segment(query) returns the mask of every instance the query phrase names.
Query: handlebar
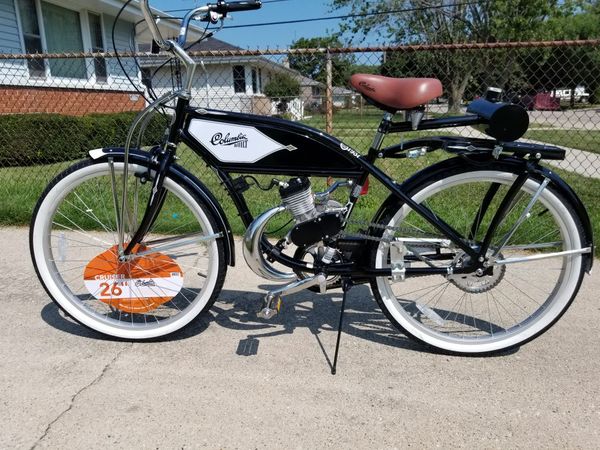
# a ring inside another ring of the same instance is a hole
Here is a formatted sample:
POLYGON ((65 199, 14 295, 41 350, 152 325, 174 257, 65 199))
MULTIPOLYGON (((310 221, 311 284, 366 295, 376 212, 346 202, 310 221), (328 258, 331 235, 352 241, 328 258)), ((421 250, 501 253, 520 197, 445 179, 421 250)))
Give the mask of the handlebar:
MULTIPOLYGON (((178 43, 181 46, 185 45, 189 24, 192 20, 202 16, 210 15, 211 11, 224 17, 231 12, 236 12, 260 9, 263 3, 259 0, 239 1, 227 2, 223 0, 219 0, 216 4, 209 4, 189 11, 182 20, 178 43)), ((163 38, 157 25, 149 5, 149 0, 141 0, 141 7, 145 20, 154 39, 158 46, 164 50, 172 50, 173 44, 163 38)))
POLYGON ((220 1, 215 4, 209 4, 207 5, 210 11, 214 11, 220 14, 226 14, 230 12, 237 12, 260 9, 262 5, 261 1, 251 0, 253 1, 240 1, 230 2, 220 1))

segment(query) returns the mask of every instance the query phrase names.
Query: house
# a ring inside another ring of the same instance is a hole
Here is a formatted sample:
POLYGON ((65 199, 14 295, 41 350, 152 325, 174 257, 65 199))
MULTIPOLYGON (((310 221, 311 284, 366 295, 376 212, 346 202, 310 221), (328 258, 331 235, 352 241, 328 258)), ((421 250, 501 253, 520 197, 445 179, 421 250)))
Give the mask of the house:
MULTIPOLYGON (((278 104, 264 95, 264 89, 275 73, 285 73, 296 79, 300 83, 301 91, 299 98, 287 99, 285 111, 297 120, 303 118, 305 109, 315 94, 315 88, 325 90, 322 84, 303 76, 298 72, 269 58, 258 56, 218 55, 210 56, 210 52, 235 53, 243 50, 211 36, 189 49, 194 52, 204 52, 209 56, 196 57, 197 62, 201 60, 203 64, 198 66, 192 88, 192 104, 199 107, 255 114, 270 115, 281 113, 278 109, 278 104)), ((179 74, 173 71, 173 67, 166 63, 166 58, 147 57, 139 59, 143 77, 147 80, 151 79, 151 86, 157 97, 172 90, 174 81, 179 78, 179 74)), ((140 51, 149 51, 149 45, 140 45, 140 51)), ((316 94, 320 96, 321 90, 317 90, 316 94)))
MULTIPOLYGON (((0 59, 0 94, 5 100, 0 106, 0 114, 42 112, 81 115, 93 112, 112 112, 143 109, 145 102, 127 78, 126 74, 141 86, 138 68, 132 58, 123 58, 124 71, 119 67, 116 58, 26 59, 0 59)), ((115 47, 111 38, 113 21, 126 0, 0 0, 0 54, 108 52, 116 49, 121 52, 134 50, 138 42, 149 42, 151 38, 144 24, 137 24, 142 17, 138 2, 131 3, 124 11, 115 28, 115 47)), ((178 20, 165 18, 158 23, 164 36, 174 36, 178 34, 178 20)), ((201 34, 200 29, 194 28, 190 30, 190 39, 197 39, 201 34)))
MULTIPOLYGON (((146 104, 144 80, 153 79, 152 89, 159 95, 172 89, 181 75, 169 64, 165 64, 166 57, 141 56, 137 61, 130 57, 122 58, 123 69, 115 58, 107 57, 87 58, 81 57, 33 59, 17 58, 0 60, 0 94, 7 100, 0 105, 0 114, 29 113, 57 113, 75 115, 141 110, 146 104)), ((112 30, 116 15, 126 0, 0 0, 0 53, 17 55, 34 53, 71 54, 113 52, 149 52, 151 37, 145 24, 140 22, 142 17, 138 1, 128 5, 115 27, 115 46, 112 42, 112 30)), ((301 97, 286 101, 286 112, 296 119, 303 118, 307 99, 324 91, 324 86, 269 58, 257 56, 209 56, 202 58, 204 66, 198 68, 194 79, 193 100, 196 105, 209 108, 270 115, 281 113, 281 103, 272 101, 264 95, 264 89, 274 73, 285 72, 299 81, 302 88, 301 97)), ((228 51, 237 52, 241 49, 215 38, 210 38, 192 47, 194 51, 228 51)), ((155 14, 162 16, 158 24, 164 37, 173 37, 179 33, 179 20, 170 18, 156 9, 155 14)), ((188 36, 190 43, 203 36, 200 28, 192 27, 188 36)))
POLYGON ((342 109, 348 109, 353 107, 356 103, 359 97, 359 96, 356 92, 344 87, 333 86, 332 90, 333 104, 335 108, 342 109))

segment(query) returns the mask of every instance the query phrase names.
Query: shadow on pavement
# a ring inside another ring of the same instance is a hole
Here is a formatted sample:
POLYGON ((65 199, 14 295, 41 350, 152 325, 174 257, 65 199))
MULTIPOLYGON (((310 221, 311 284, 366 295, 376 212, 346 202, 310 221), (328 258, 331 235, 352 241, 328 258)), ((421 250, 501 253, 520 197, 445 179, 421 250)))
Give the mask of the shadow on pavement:
MULTIPOLYGON (((213 323, 226 328, 240 331, 240 342, 236 353, 241 356, 251 356, 257 353, 260 339, 293 333, 296 328, 307 328, 315 338, 330 366, 333 350, 326 351, 320 337, 321 331, 336 332, 338 323, 342 296, 341 289, 332 290, 323 295, 306 291, 284 297, 281 312, 270 321, 257 318, 256 313, 261 307, 264 296, 264 292, 251 292, 224 289, 208 314, 204 314, 183 329, 167 337, 154 339, 150 341, 178 341, 198 335, 213 323)), ((380 344, 402 349, 428 353, 441 353, 409 339, 395 328, 382 313, 367 286, 355 286, 349 293, 344 320, 343 333, 380 344)), ((62 315, 54 303, 50 303, 43 308, 41 315, 44 321, 55 328, 73 335, 95 339, 121 340, 107 337, 85 327, 62 315)), ((514 353, 519 349, 499 353, 492 356, 504 356, 514 353)), ((261 285, 260 289, 266 290, 274 286, 261 285)))

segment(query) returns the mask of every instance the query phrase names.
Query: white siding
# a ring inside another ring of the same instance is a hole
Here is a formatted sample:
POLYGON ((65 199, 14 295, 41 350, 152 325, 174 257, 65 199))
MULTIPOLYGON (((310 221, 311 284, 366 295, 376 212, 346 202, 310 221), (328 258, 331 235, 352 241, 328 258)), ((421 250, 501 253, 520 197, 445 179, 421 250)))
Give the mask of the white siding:
MULTIPOLYGON (((199 66, 196 71, 192 91, 192 106, 247 113, 264 113, 265 108, 256 103, 256 99, 266 99, 265 95, 252 95, 251 66, 245 64, 246 78, 246 93, 235 93, 233 79, 233 65, 243 65, 241 64, 205 64, 206 72, 199 66)), ((171 72, 168 64, 155 75, 153 82, 153 86, 158 96, 171 91, 171 72)), ((266 83, 266 71, 263 69, 263 87, 266 83)))
POLYGON ((22 45, 17 22, 14 0, 0 0, 0 53, 22 53, 22 45))
MULTIPOLYGON (((107 59, 108 83, 94 83, 90 80, 69 79, 65 78, 58 79, 51 77, 44 79, 30 78, 25 60, 0 60, 0 85, 6 85, 36 87, 51 87, 91 89, 129 91, 133 90, 114 57, 107 59)), ((22 54, 21 39, 15 8, 14 0, 0 0, 0 52, 22 54)), ((134 24, 121 20, 117 23, 115 38, 117 49, 123 52, 130 51, 130 44, 133 34, 134 24)), ((114 18, 103 13, 104 31, 104 39, 107 51, 113 51, 111 34, 114 18)), ((131 58, 123 58, 123 64, 130 77, 140 85, 137 66, 131 58)), ((93 61, 88 59, 87 64, 89 73, 93 73, 93 61)), ((69 60, 63 60, 67 65, 69 60)))
MULTIPOLYGON (((122 52, 130 52, 136 49, 134 33, 134 24, 123 20, 119 20, 116 25, 115 30, 115 46, 117 51, 122 52)), ((107 59, 107 63, 109 74, 115 84, 120 83, 129 83, 124 74, 116 59, 107 59)), ((107 14, 103 15, 105 40, 108 51, 113 51, 112 32, 113 25, 115 18, 107 14)), ((123 58, 122 63, 128 75, 133 79, 138 77, 138 70, 134 61, 130 58, 123 58)))
MULTIPOLYGON (((4 53, 19 54, 23 52, 22 44, 18 26, 14 0, 0 0, 0 53, 4 53)), ((25 61, 21 60, 0 60, 0 83, 5 85, 4 80, 19 80, 28 75, 25 61)))

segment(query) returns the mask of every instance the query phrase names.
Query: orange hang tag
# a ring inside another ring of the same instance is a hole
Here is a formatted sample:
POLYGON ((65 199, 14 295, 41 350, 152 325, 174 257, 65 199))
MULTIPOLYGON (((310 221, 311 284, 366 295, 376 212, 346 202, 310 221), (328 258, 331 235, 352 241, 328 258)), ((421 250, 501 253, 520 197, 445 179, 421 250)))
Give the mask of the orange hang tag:
MULTIPOLYGON (((87 265, 84 272, 84 282, 88 291, 92 296, 121 311, 129 313, 143 313, 153 310, 177 296, 183 286, 183 274, 177 263, 167 255, 157 252, 133 258, 125 262, 118 261, 118 250, 116 245, 93 258, 87 265)), ((134 252, 147 252, 148 248, 142 245, 135 248, 134 252)))

